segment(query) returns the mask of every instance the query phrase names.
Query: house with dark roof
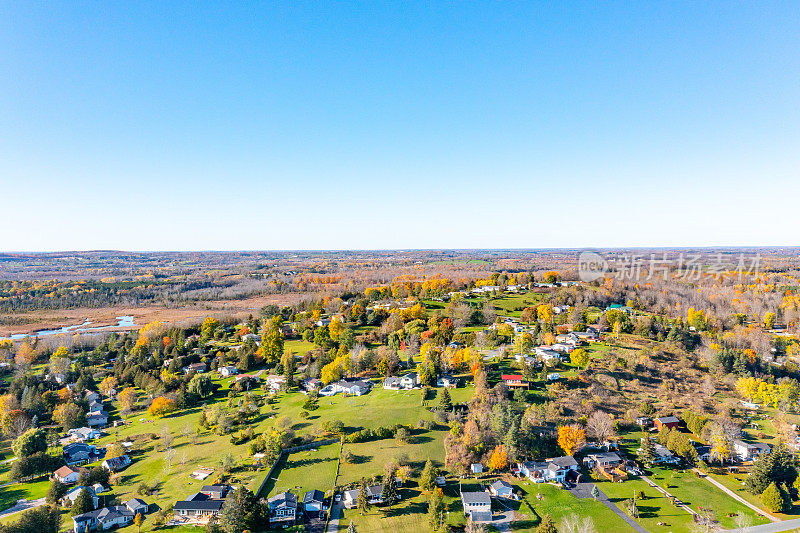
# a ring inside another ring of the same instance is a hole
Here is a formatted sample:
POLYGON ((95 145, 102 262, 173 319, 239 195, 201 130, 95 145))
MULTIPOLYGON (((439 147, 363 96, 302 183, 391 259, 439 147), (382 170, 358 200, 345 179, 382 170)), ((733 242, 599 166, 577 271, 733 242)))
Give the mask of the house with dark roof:
POLYGON ((87 415, 87 424, 90 428, 95 427, 105 427, 108 423, 108 413, 102 410, 98 412, 92 412, 87 415))
POLYGON ((95 446, 80 442, 75 442, 67 445, 63 447, 63 452, 65 460, 68 465, 79 464, 93 461, 99 458, 98 450, 95 446))
POLYGON ((514 499, 513 485, 503 480, 498 480, 489 485, 490 494, 495 497, 501 498, 514 499))
POLYGON ((677 417, 673 416, 666 416, 664 417, 659 417, 654 419, 654 425, 657 430, 660 431, 665 428, 673 429, 679 427, 680 421, 677 417))
POLYGON ((225 500, 216 500, 210 499, 207 495, 200 493, 194 493, 185 500, 176 502, 174 506, 174 517, 181 519, 195 520, 204 519, 213 516, 217 516, 220 512, 225 500))
POLYGON ((752 443, 745 442, 741 440, 735 440, 733 443, 733 450, 740 460, 745 461, 750 461, 764 453, 770 453, 771 449, 768 444, 758 442, 752 443))
POLYGON ((518 464, 519 473, 536 483, 545 482, 563 482, 570 473, 578 471, 578 463, 573 457, 569 456, 564 457, 550 458, 542 462, 528 461, 518 464))
POLYGON ((210 499, 224 499, 228 493, 230 489, 230 485, 218 484, 212 485, 206 485, 201 488, 200 493, 206 495, 210 499))
POLYGON ((281 525, 289 525, 293 524, 296 518, 297 508, 297 497, 289 491, 277 494, 269 498, 267 502, 269 510, 269 520, 270 524, 281 525))
POLYGON ((303 505, 305 513, 313 517, 317 517, 324 509, 324 493, 319 490, 310 490, 305 493, 303 499, 303 505))
POLYGON ((101 465, 104 468, 110 472, 115 472, 121 470, 125 468, 131 464, 131 458, 127 454, 123 454, 123 455, 104 460, 101 465))
POLYGON ((73 517, 74 529, 75 533, 83 533, 94 530, 102 531, 118 527, 124 527, 133 523, 136 514, 144 515, 148 512, 149 506, 142 500, 135 498, 126 502, 122 505, 111 506, 75 516, 73 517))

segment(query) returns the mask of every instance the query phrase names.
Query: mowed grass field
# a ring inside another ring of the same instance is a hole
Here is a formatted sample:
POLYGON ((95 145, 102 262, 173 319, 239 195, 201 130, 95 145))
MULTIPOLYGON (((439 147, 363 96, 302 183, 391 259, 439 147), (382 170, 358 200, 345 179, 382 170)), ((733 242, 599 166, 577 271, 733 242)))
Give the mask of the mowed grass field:
POLYGON ((529 533, 535 532, 541 519, 548 514, 553 518, 557 526, 564 516, 575 514, 581 517, 590 516, 598 532, 612 532, 628 533, 634 531, 630 526, 603 504, 592 499, 578 499, 566 490, 550 484, 535 484, 526 479, 514 483, 523 494, 521 501, 514 504, 518 519, 511 524, 511 530, 529 533))
POLYGON ((315 489, 327 492, 332 490, 335 482, 341 444, 335 443, 310 450, 302 451, 283 456, 270 478, 266 483, 259 497, 268 497, 286 491, 291 491, 301 498, 306 491, 315 489))

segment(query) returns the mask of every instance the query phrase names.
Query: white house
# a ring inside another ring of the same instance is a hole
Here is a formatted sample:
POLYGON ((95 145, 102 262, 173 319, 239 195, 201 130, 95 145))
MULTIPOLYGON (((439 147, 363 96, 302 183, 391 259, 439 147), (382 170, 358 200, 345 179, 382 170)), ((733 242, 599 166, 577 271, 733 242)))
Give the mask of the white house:
POLYGON ((490 493, 483 491, 477 492, 460 492, 464 514, 469 517, 474 522, 492 522, 491 505, 490 493))
POLYGON ((238 374, 238 367, 230 365, 232 366, 224 366, 218 368, 218 372, 222 378, 233 376, 238 374))
MULTIPOLYGON (((371 504, 378 504, 383 502, 382 495, 382 486, 380 485, 367 486, 367 501, 371 504)), ((352 508, 356 507, 360 489, 353 489, 353 490, 344 491, 343 502, 346 508, 352 508)))
POLYGON ((539 462, 529 461, 517 464, 520 473, 532 481, 537 483, 544 482, 563 482, 569 473, 578 471, 578 463, 573 457, 569 456, 560 457, 547 459, 543 462, 539 462))
POLYGON ((100 438, 101 434, 99 430, 87 427, 80 428, 76 428, 68 430, 68 436, 72 438, 73 441, 80 442, 88 441, 100 438))
POLYGON ((418 376, 416 372, 411 372, 399 377, 387 377, 384 381, 383 388, 390 390, 408 390, 412 389, 418 385, 418 376))
POLYGON ((733 443, 733 450, 740 460, 745 461, 749 461, 753 460, 760 455, 764 453, 770 453, 771 449, 768 444, 758 442, 754 443, 748 443, 741 440, 735 440, 733 443))
POLYGON ((557 372, 553 373, 551 373, 546 376, 547 380, 550 381, 556 381, 560 379, 560 374, 557 372))
POLYGON ((77 483, 80 475, 80 471, 78 469, 74 469, 68 466, 62 466, 53 473, 53 477, 58 480, 62 483, 66 485, 71 485, 77 483))
POLYGON ((437 379, 437 386, 442 387, 450 388, 454 388, 458 386, 458 379, 448 374, 441 374, 437 379))

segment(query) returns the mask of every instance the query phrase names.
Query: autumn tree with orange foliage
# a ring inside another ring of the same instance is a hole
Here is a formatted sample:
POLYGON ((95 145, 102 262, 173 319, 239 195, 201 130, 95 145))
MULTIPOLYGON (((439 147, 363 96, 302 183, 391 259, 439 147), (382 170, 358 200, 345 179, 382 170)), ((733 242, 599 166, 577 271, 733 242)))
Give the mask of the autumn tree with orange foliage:
POLYGON ((489 468, 493 471, 500 471, 505 469, 508 465, 508 461, 507 452, 504 445, 496 445, 488 463, 489 468))
POLYGON ((586 441, 584 429, 577 425, 567 425, 558 427, 558 435, 557 444, 563 449, 567 455, 572 455, 584 445, 586 441))
POLYGON ((148 409, 148 413, 152 416, 158 417, 162 417, 177 410, 177 404, 175 400, 161 396, 154 399, 152 403, 148 409))

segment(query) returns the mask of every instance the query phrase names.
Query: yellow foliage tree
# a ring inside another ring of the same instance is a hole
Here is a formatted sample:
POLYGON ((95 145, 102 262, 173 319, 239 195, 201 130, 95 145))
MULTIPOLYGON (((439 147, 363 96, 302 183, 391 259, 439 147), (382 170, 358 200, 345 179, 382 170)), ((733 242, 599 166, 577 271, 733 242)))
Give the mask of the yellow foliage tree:
POLYGON ((493 471, 499 471, 503 470, 507 467, 508 463, 507 456, 507 452, 504 445, 497 445, 494 450, 491 456, 488 464, 490 469, 493 471))
POLYGON ((577 425, 566 425, 558 427, 558 435, 557 442, 567 455, 572 455, 586 443, 584 429, 577 425))

